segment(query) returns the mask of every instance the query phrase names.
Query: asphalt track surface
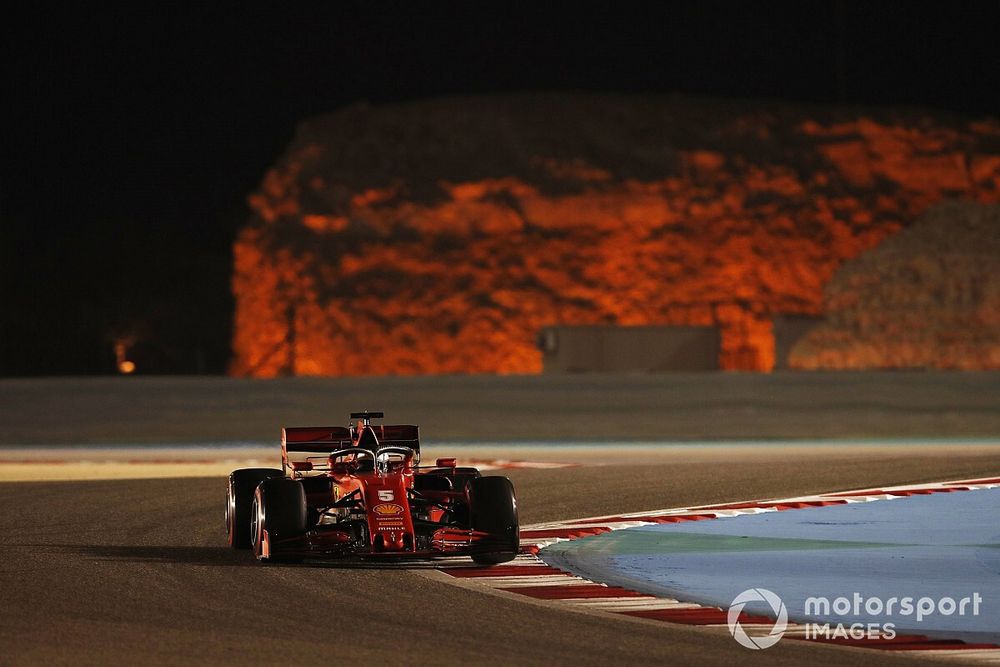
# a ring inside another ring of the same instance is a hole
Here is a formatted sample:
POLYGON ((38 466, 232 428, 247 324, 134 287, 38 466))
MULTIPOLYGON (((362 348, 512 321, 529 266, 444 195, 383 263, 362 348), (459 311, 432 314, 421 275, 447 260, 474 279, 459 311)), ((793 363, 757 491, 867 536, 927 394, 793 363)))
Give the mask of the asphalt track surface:
MULTIPOLYGON (((224 479, 217 478, 11 483, 0 485, 0 591, 0 664, 220 664, 327 664, 366 659, 381 663, 624 664, 899 664, 921 660, 915 656, 783 642, 765 651, 748 651, 718 631, 557 608, 549 604, 450 583, 444 575, 424 569, 351 568, 323 566, 261 566, 247 553, 226 548, 223 524, 224 479)), ((793 456, 584 467, 555 470, 511 470, 524 523, 628 511, 810 493, 843 489, 1000 474, 1000 462, 994 451, 938 451, 925 447, 917 451, 895 447, 880 453, 851 451, 793 456)))

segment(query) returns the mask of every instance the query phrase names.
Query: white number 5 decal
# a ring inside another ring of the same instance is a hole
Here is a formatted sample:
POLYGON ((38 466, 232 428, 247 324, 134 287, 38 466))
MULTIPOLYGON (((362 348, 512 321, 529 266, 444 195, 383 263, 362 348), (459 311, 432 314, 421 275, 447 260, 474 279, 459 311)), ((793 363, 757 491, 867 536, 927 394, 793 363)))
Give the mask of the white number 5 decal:
POLYGON ((378 499, 385 502, 394 500, 394 495, 392 490, 379 490, 377 493, 378 499))

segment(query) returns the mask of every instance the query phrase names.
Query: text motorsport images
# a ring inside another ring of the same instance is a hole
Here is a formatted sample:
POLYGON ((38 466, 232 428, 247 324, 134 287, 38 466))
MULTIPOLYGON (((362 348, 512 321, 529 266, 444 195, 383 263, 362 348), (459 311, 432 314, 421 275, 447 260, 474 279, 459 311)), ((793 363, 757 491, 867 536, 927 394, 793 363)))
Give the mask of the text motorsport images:
MULTIPOLYGON (((950 597, 933 598, 908 596, 883 598, 876 596, 865 597, 855 591, 851 597, 838 597, 831 600, 826 597, 807 597, 803 606, 805 618, 824 618, 830 615, 860 617, 864 614, 880 620, 873 622, 838 623, 810 621, 802 623, 805 639, 877 639, 892 640, 896 635, 896 624, 886 619, 900 617, 911 618, 920 624, 926 617, 936 614, 944 616, 978 616, 983 599, 979 592, 957 599, 950 597)), ((744 591, 735 597, 729 608, 727 622, 731 634, 738 643, 747 648, 756 650, 769 648, 781 639, 788 627, 788 611, 780 597, 771 591, 763 588, 752 588, 744 591), (772 624, 753 622, 749 623, 741 622, 740 617, 748 603, 754 605, 775 620, 772 624), (748 634, 747 628, 754 630, 767 630, 766 634, 748 634)))

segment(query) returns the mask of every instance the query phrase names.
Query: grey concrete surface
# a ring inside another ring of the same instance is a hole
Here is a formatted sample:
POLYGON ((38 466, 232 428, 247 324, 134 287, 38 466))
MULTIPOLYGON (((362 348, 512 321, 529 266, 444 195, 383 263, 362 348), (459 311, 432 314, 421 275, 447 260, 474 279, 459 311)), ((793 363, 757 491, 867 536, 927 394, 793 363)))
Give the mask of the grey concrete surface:
POLYGON ((274 441, 282 425, 343 424, 352 409, 383 409, 391 422, 420 424, 424 440, 616 440, 836 438, 1000 437, 1000 373, 895 373, 682 373, 641 375, 376 377, 372 378, 296 378, 263 381, 213 377, 183 378, 0 379, 0 445, 253 441, 274 441))

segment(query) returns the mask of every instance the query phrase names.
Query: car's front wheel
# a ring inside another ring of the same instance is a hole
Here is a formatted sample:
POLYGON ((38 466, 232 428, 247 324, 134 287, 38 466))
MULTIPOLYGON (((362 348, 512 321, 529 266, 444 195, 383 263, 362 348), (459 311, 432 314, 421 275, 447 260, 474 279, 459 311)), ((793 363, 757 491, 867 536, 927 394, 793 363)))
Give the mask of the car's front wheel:
POLYGON ((516 500, 513 485, 506 477, 492 476, 472 479, 469 488, 471 504, 470 511, 470 523, 474 530, 490 533, 490 550, 472 555, 474 562, 482 564, 495 564, 509 561, 516 557, 519 549, 519 524, 516 500))
POLYGON ((272 546, 276 540, 300 534, 305 531, 307 523, 307 509, 305 492, 302 484, 295 480, 283 479, 269 479, 261 482, 255 491, 249 524, 254 554, 262 562, 290 561, 299 559, 286 557, 274 553, 272 546))
POLYGON ((260 483, 266 479, 284 476, 280 469, 254 468, 237 469, 231 473, 228 480, 225 518, 226 520, 228 544, 235 549, 245 549, 250 548, 252 535, 250 531, 251 517, 251 511, 255 490, 260 483))

